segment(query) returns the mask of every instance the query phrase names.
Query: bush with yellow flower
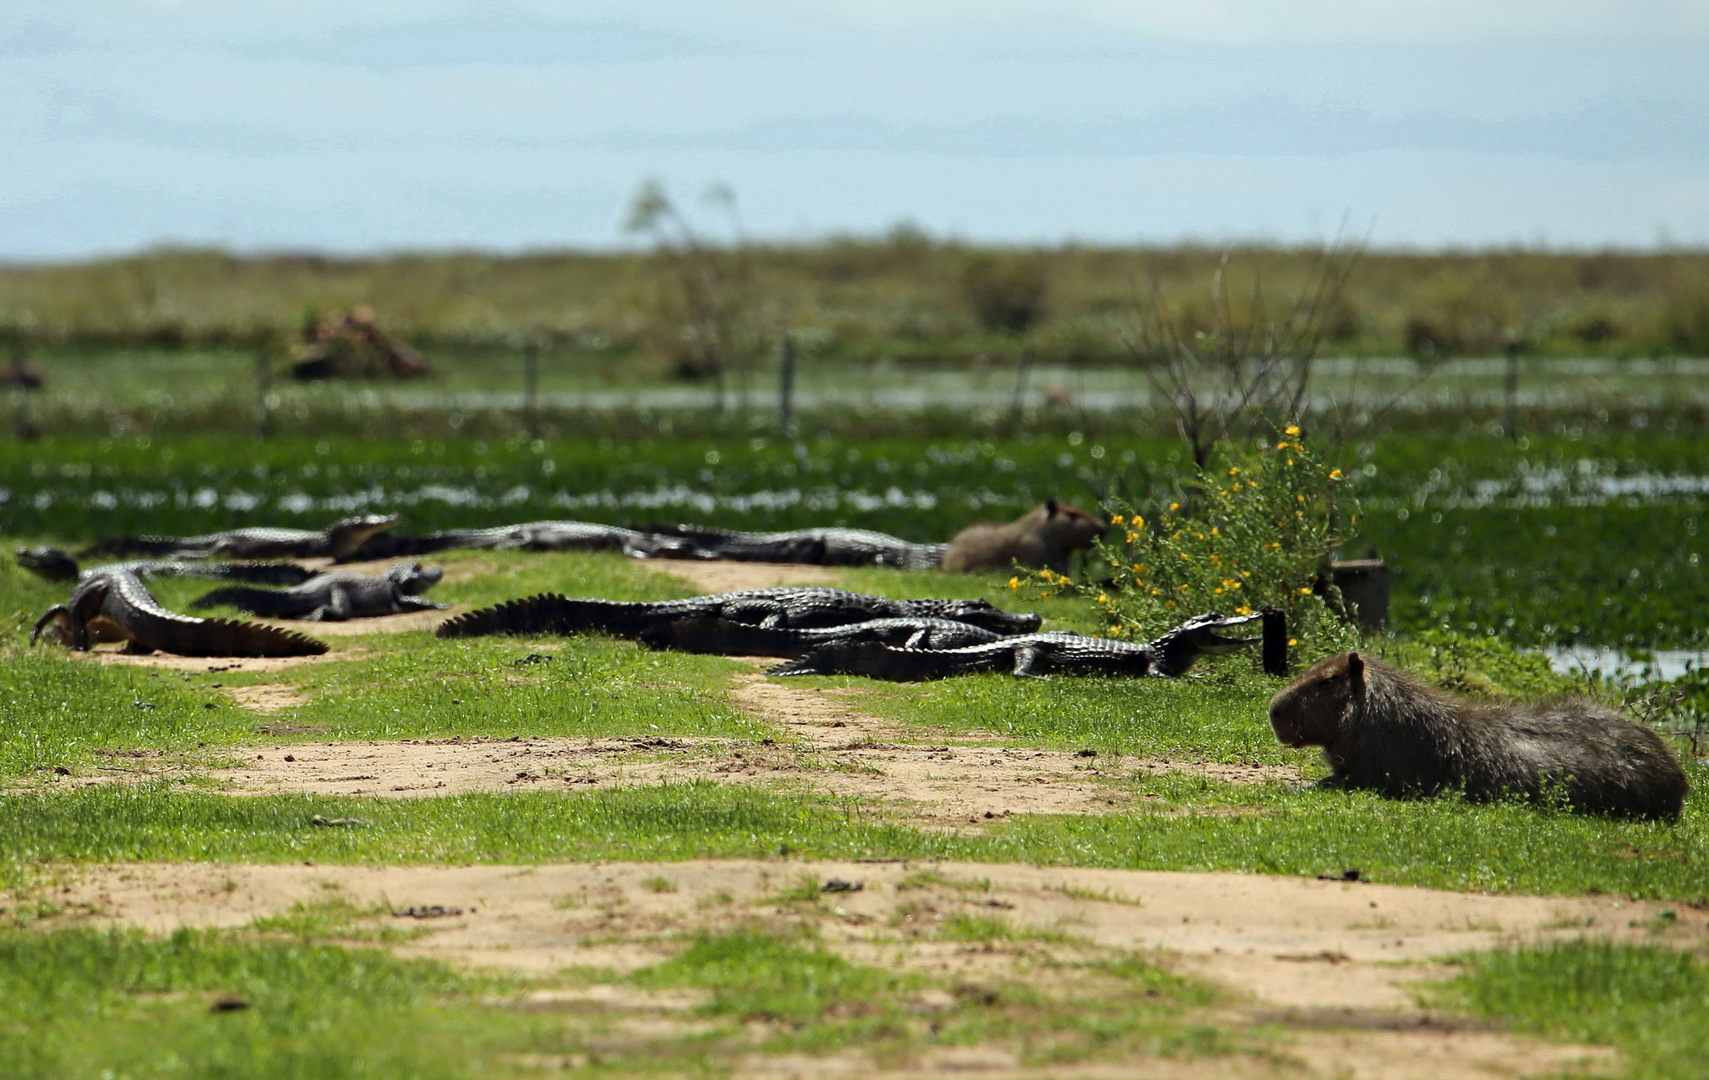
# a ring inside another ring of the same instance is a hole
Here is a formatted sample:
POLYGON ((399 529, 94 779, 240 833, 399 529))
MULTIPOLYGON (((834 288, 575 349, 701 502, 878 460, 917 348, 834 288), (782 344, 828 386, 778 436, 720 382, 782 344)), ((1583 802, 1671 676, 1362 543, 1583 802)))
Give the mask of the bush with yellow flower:
MULTIPOLYGON (((1346 541, 1357 518, 1357 504, 1343 489, 1342 476, 1309 449, 1298 427, 1290 425, 1257 449, 1242 453, 1226 445, 1205 469, 1176 496, 1144 510, 1124 503, 1111 504, 1113 530, 1099 545, 1099 554, 1111 569, 1108 581, 1081 584, 1047 570, 1024 584, 1054 593, 1072 590, 1093 599, 1108 619, 1107 634, 1132 640, 1148 640, 1191 615, 1209 611, 1244 615, 1271 605, 1287 614, 1292 638, 1316 653, 1344 647, 1352 643, 1352 632, 1335 617, 1312 585, 1328 554, 1346 541)), ((1023 580, 1014 578, 1010 587, 1022 588, 1023 580)))

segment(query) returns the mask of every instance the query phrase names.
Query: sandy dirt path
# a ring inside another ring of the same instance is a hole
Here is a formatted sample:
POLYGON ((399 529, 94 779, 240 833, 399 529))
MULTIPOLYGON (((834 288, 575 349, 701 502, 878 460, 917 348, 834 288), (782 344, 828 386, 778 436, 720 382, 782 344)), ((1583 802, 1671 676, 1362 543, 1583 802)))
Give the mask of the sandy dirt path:
POLYGON ((1496 1077, 1557 1070, 1582 1059, 1607 1065, 1607 1052, 1542 1044, 1429 1018, 1416 1004, 1414 990, 1453 971, 1433 960, 1508 943, 1596 935, 1628 940, 1664 940, 1688 948, 1709 944, 1703 918, 1662 921, 1662 905, 1608 899, 1473 895, 1414 888, 1238 874, 1174 873, 975 864, 696 860, 687 862, 443 867, 144 865, 80 868, 57 900, 80 918, 165 932, 180 926, 234 926, 335 897, 360 909, 379 909, 365 924, 421 931, 401 952, 542 975, 569 966, 630 970, 671 956, 685 933, 750 925, 815 924, 821 940, 856 960, 900 966, 964 984, 1048 969, 1048 956, 1162 951, 1171 966, 1236 987, 1243 1023, 1276 1023, 1295 1032, 1306 1062, 1327 1055, 1322 1075, 1361 1077, 1496 1077), (939 928, 958 915, 1001 919, 1017 929, 1016 940, 1000 947, 940 939, 939 928), (834 881, 860 885, 859 891, 824 894, 816 904, 782 898, 834 881), (430 918, 400 917, 397 913, 435 908, 454 913, 430 918))

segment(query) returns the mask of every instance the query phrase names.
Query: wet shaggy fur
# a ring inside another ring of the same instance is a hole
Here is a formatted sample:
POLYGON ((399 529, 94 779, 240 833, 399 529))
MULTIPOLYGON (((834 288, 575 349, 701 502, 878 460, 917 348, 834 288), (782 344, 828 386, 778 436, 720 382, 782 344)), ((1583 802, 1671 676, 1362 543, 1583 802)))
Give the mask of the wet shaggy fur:
POLYGON ((951 540, 942 558, 942 568, 947 571, 960 572, 989 568, 1007 569, 1015 562, 1031 568, 1046 568, 1065 574, 1071 552, 1090 548, 1109 528, 1108 522, 1077 507, 1052 499, 1013 522, 980 524, 968 527, 951 540))
POLYGON ((1477 704, 1426 686, 1410 674, 1352 651, 1320 662, 1273 697, 1268 714, 1278 740, 1295 747, 1321 745, 1332 772, 1324 786, 1374 790, 1390 797, 1426 796, 1461 788, 1469 799, 1490 800, 1516 794, 1535 799, 1558 794, 1577 812, 1670 820, 1678 817, 1689 786, 1683 771, 1666 744, 1654 732, 1593 701, 1569 697, 1539 704, 1477 704))

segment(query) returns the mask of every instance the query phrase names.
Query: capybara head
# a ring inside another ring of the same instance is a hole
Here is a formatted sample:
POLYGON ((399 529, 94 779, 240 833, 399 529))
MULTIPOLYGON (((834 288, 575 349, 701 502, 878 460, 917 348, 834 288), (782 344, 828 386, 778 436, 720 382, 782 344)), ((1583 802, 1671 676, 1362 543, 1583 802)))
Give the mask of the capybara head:
POLYGON ((1066 550, 1080 549, 1089 547, 1109 530, 1110 523, 1082 509, 1053 498, 1044 503, 1043 535, 1051 547, 1066 550))
POLYGON ((1269 718, 1278 741, 1296 748, 1314 745, 1327 746, 1335 741, 1347 712, 1365 695, 1365 662, 1357 652, 1347 652, 1319 662, 1274 696, 1269 707, 1269 718))

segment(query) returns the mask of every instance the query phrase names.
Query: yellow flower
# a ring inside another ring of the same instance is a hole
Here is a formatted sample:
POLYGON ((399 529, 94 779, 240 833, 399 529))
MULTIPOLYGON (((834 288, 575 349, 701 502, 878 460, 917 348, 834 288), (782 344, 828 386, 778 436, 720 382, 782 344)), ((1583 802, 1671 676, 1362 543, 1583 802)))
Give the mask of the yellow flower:
POLYGON ((1238 589, 1243 587, 1243 583, 1239 581, 1231 581, 1228 586, 1230 589, 1238 589))
POLYGON ((1132 569, 1135 574, 1140 574, 1145 572, 1145 564, 1135 563, 1137 564, 1132 564, 1132 569))
POLYGON ((1288 642, 1289 646, 1298 646, 1298 639, 1290 638, 1288 642))
POLYGON ((1048 583, 1052 578, 1052 572, 1048 569, 1041 569, 1039 572, 1039 576, 1048 583))
POLYGON ((1213 595, 1220 595, 1224 590, 1220 587, 1213 589, 1213 595))
POLYGON ((1138 540, 1138 534, 1129 531, 1126 535, 1126 542, 1131 544, 1134 543, 1138 540))
POLYGON ((1300 587, 1298 591, 1300 595, 1308 595, 1312 592, 1310 587, 1300 587))
POLYGON ((1145 523, 1142 517, 1135 515, 1132 520, 1132 524, 1135 529, 1144 529, 1145 523))
POLYGON ((1243 604, 1236 609, 1236 614, 1244 616, 1252 614, 1252 609, 1249 605, 1243 604))
POLYGON ((1166 609, 1172 609, 1176 606, 1174 600, 1167 600, 1163 603, 1166 609))
POLYGON ((1216 536, 1220 535, 1219 528, 1214 526, 1211 531, 1211 536, 1216 536))
POLYGON ((1124 523, 1124 519, 1122 515, 1117 514, 1112 516, 1111 520, 1112 524, 1120 525, 1124 523))
POLYGON ((1189 584, 1184 583, 1177 586, 1177 591, 1183 591, 1189 589, 1189 584))
POLYGON ((1296 496, 1297 501, 1302 503, 1306 501, 1304 496, 1305 495, 1301 494, 1296 496))
POLYGON ((1341 470, 1337 469, 1333 469, 1329 475, 1329 479, 1332 481, 1340 480, 1342 475, 1341 470))
POLYGON ((1283 450, 1288 448, 1289 444, 1285 441, 1277 443, 1276 450, 1283 450))
POLYGON ((1044 592, 1039 595, 1042 600, 1048 600, 1052 598, 1052 594, 1048 592, 1044 592))
POLYGON ((1169 508, 1170 512, 1174 512, 1179 510, 1180 504, 1177 502, 1172 502, 1169 508))
POLYGON ((1009 589, 1014 590, 1018 590, 1020 583, 1018 576, 1012 576, 1009 580, 1008 585, 1009 589))
POLYGON ((1290 426, 1285 429, 1285 434, 1292 436, 1298 436, 1300 433, 1300 428, 1296 425, 1290 426))
POLYGON ((1293 466, 1294 462, 1292 458, 1287 459, 1287 466, 1293 466))
POLYGON ((1107 594, 1100 594, 1098 598, 1097 602, 1101 604, 1108 604, 1109 600, 1107 594))
POLYGON ((1228 474, 1231 476, 1238 475, 1239 471, 1238 467, 1231 467, 1228 474))

